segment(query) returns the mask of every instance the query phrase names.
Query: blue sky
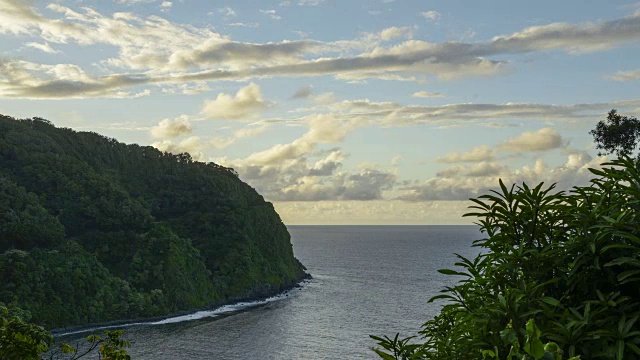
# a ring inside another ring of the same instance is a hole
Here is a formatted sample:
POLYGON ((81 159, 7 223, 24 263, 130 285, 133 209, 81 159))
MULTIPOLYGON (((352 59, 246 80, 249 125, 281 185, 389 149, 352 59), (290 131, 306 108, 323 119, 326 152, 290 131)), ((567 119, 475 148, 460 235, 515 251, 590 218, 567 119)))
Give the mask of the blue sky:
POLYGON ((472 198, 496 186, 499 178, 507 182, 558 182, 561 189, 586 182, 591 177, 587 169, 601 163, 588 132, 613 107, 626 115, 639 116, 640 3, 636 1, 432 1, 370 0, 365 1, 295 0, 290 1, 98 0, 23 1, 0 0, 0 113, 16 117, 45 117, 60 126, 101 133, 125 142, 151 145, 168 152, 189 152, 197 160, 217 162, 235 168, 242 178, 273 202, 286 224, 448 224, 469 222, 461 217, 472 198))

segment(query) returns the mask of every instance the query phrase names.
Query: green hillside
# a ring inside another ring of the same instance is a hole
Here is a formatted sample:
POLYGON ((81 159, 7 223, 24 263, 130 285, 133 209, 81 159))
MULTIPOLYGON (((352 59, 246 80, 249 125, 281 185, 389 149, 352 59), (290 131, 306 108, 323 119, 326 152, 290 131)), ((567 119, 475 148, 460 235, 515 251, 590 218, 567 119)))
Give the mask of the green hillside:
POLYGON ((0 115, 0 303, 31 312, 32 321, 48 327, 56 327, 160 315, 201 307, 234 299, 266 296, 291 286, 305 276, 304 267, 294 258, 288 232, 272 205, 252 188, 241 181, 233 170, 215 164, 193 161, 188 154, 171 155, 150 147, 124 144, 98 134, 56 127, 46 120, 38 118, 19 120, 0 115))

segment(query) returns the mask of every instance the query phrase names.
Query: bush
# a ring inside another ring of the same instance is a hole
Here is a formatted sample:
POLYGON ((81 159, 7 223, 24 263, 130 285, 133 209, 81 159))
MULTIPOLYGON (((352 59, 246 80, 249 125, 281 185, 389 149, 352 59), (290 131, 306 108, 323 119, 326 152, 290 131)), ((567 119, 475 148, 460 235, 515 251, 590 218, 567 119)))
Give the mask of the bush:
POLYGON ((24 320, 25 312, 17 308, 9 310, 0 303, 0 359, 7 360, 38 360, 46 358, 52 360, 74 360, 82 358, 88 355, 96 355, 99 360, 131 360, 125 348, 129 347, 130 342, 120 338, 123 334, 122 330, 104 331, 105 337, 94 335, 87 336, 87 348, 80 351, 66 343, 59 344, 57 348, 52 348, 54 337, 42 327, 24 320))
POLYGON ((589 186, 577 187, 567 192, 554 192, 554 186, 505 186, 501 181, 499 190, 472 200, 474 212, 464 215, 474 217, 487 237, 473 243, 483 250, 474 260, 458 255, 457 270, 438 270, 442 273, 460 277, 455 286, 445 288, 432 300, 447 299, 439 315, 424 324, 419 334, 420 342, 416 342, 417 337, 404 338, 373 337, 378 343, 377 354, 384 359, 471 359, 486 358, 509 359, 559 359, 572 357, 586 359, 640 359, 640 273, 640 172, 638 160, 625 157, 603 164, 603 170, 590 169, 596 177, 589 186))

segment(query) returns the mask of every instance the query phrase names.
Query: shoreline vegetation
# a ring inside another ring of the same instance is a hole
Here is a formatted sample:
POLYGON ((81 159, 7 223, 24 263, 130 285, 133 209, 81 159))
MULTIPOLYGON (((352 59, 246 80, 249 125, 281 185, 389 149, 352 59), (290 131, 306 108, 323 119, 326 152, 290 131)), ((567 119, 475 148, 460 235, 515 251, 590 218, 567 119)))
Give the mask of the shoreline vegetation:
MULTIPOLYGON (((255 305, 250 305, 246 308, 250 309, 261 305, 270 298, 286 296, 292 291, 304 288, 306 282, 314 278, 310 273, 306 273, 306 275, 296 283, 270 295, 231 299, 212 304, 201 308, 181 311, 165 315, 152 317, 131 319, 116 320, 108 322, 64 327, 51 329, 49 331, 54 338, 65 337, 70 335, 100 331, 108 329, 125 329, 128 327, 140 325, 140 326, 151 325, 156 322, 197 313, 204 311, 214 311, 226 306, 232 306, 244 303, 255 303, 255 305)), ((242 308, 236 311, 232 311, 227 314, 216 315, 216 318, 221 318, 225 316, 230 316, 238 312, 244 311, 242 308)), ((126 338, 126 332, 124 337, 126 338)))
MULTIPOLYGON (((150 146, 128 145, 92 132, 79 132, 66 128, 59 128, 42 118, 18 119, 0 115, 0 304, 2 325, 0 329, 0 356, 14 340, 29 339, 41 349, 54 339, 46 329, 76 328, 92 324, 116 323, 133 319, 165 318, 170 314, 185 313, 244 300, 266 298, 294 286, 311 275, 294 256, 289 234, 272 204, 241 180, 233 169, 214 164, 194 161, 188 153, 174 154, 160 151, 150 146)), ((94 337, 93 345, 120 351, 124 345, 118 331, 106 333, 106 338, 94 337)), ((38 355, 20 354, 15 359, 39 359, 38 355)))
POLYGON ((464 215, 475 219, 485 237, 473 243, 483 250, 472 260, 459 255, 454 269, 440 269, 440 273, 457 277, 456 285, 443 288, 430 302, 443 301, 442 309, 436 317, 424 323, 417 335, 408 337, 370 336, 379 346, 372 350, 384 360, 403 359, 447 360, 452 359, 558 360, 599 359, 640 360, 640 222, 640 155, 634 158, 629 156, 637 149, 640 138, 640 121, 633 117, 622 116, 611 110, 606 121, 601 121, 592 132, 598 149, 617 154, 618 158, 605 162, 597 169, 588 169, 594 176, 588 186, 576 186, 566 191, 555 190, 555 185, 499 184, 500 188, 472 200, 471 212, 464 215))

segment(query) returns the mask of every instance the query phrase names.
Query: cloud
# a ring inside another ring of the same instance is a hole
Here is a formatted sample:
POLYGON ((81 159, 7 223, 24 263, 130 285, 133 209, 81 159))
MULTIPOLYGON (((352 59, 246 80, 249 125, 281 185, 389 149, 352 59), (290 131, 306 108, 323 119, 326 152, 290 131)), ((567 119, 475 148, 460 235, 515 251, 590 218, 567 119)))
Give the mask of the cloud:
POLYGON ((569 52, 583 52, 605 50, 618 46, 623 43, 638 40, 640 36, 640 11, 623 18, 595 23, 587 23, 578 25, 563 23, 554 23, 546 25, 530 27, 511 35, 497 36, 492 39, 489 49, 497 53, 505 51, 513 53, 537 51, 555 49, 563 49, 569 52))
POLYGON ((283 1, 279 3, 279 6, 283 7, 287 7, 295 5, 300 6, 318 6, 323 4, 327 0, 299 0, 297 1, 283 1))
MULTIPOLYGON (((210 29, 177 24, 156 16, 142 17, 133 13, 119 12, 106 16, 86 6, 77 11, 57 3, 47 4, 47 10, 57 16, 45 17, 26 3, 16 0, 0 0, 3 6, 0 16, 0 33, 26 35, 42 39, 37 43, 90 45, 103 44, 115 47, 117 56, 100 60, 100 64, 106 66, 107 74, 88 73, 90 79, 60 80, 26 68, 27 77, 7 81, 8 74, 0 73, 0 96, 19 98, 110 97, 125 93, 126 88, 170 84, 182 84, 200 81, 247 80, 266 77, 305 77, 330 75, 345 81, 362 81, 373 78, 399 81, 424 81, 432 77, 447 80, 468 76, 492 76, 503 73, 515 59, 514 55, 553 50, 559 50, 576 54, 587 51, 602 51, 640 39, 640 11, 622 18, 594 23, 573 24, 557 23, 527 28, 511 34, 499 35, 486 42, 454 42, 434 43, 418 40, 408 40, 397 43, 386 44, 384 39, 397 38, 400 30, 392 29, 350 40, 327 42, 305 40, 255 44, 234 41, 210 29)), ((276 10, 263 10, 267 16, 277 16, 276 10)), ((5 60, 17 64, 25 64, 18 60, 5 60)), ((314 5, 315 1, 303 5, 314 5)))
POLYGON ((435 224, 472 224, 468 218, 462 218, 462 214, 468 212, 469 201, 407 202, 383 200, 359 201, 342 201, 329 201, 307 202, 296 201, 274 202, 274 206, 284 222, 289 225, 308 225, 312 224, 325 225, 329 224, 336 225, 371 225, 394 224, 414 225, 435 224))
POLYGON ((297 89, 291 97, 293 99, 302 99, 307 98, 311 95, 313 91, 313 87, 311 85, 307 85, 297 89))
POLYGON ((173 120, 167 119, 162 120, 159 124, 151 128, 150 132, 153 137, 158 138, 170 138, 192 133, 192 127, 190 122, 188 116, 184 115, 173 120))
POLYGON ((428 11, 424 12, 421 12, 420 15, 426 19, 431 21, 436 22, 440 19, 441 15, 439 12, 435 11, 428 11))
POLYGON ((258 10, 262 13, 266 15, 270 16, 271 19, 276 20, 281 20, 282 18, 281 16, 277 15, 277 14, 276 10, 270 9, 268 10, 258 10))
POLYGON ((340 171, 343 161, 348 155, 336 148, 326 151, 318 151, 318 146, 324 144, 334 144, 343 141, 346 135, 362 123, 362 119, 337 119, 332 117, 319 115, 311 115, 299 120, 308 126, 307 132, 290 143, 274 145, 264 150, 254 153, 243 159, 231 160, 223 158, 214 161, 233 168, 239 173, 241 178, 249 183, 268 199, 272 201, 307 201, 330 200, 369 200, 383 198, 383 193, 392 188, 396 181, 396 175, 390 172, 366 167, 356 172, 340 171))
POLYGON ((421 201, 448 200, 462 200, 488 193, 490 189, 496 189, 500 178, 505 184, 521 184, 536 185, 543 181, 549 185, 554 182, 558 184, 557 190, 568 190, 574 186, 587 185, 589 180, 595 176, 589 172, 589 168, 596 168, 607 159, 603 157, 594 159, 583 151, 568 155, 566 162, 560 166, 551 167, 541 160, 536 160, 533 166, 524 166, 518 169, 511 170, 498 164, 487 163, 483 165, 476 164, 469 167, 454 168, 441 176, 429 179, 419 183, 406 185, 401 188, 402 193, 397 199, 412 202, 421 201))
POLYGON ((441 93, 436 92, 418 91, 419 92, 415 92, 411 95, 414 97, 422 98, 437 97, 445 97, 445 95, 441 93))
POLYGON ((408 27, 398 27, 394 26, 383 29, 378 35, 382 40, 387 41, 402 37, 411 37, 412 33, 412 29, 408 27))
POLYGON ((265 65, 271 63, 279 64, 296 62, 299 55, 308 52, 314 52, 322 46, 317 42, 305 40, 291 41, 285 41, 277 43, 254 44, 233 42, 214 38, 191 49, 178 51, 169 56, 167 66, 172 69, 184 70, 195 67, 218 66, 227 65, 239 71, 251 65, 265 65))
POLYGON ((249 85, 241 89, 233 96, 223 93, 218 94, 217 98, 213 100, 209 100, 205 102, 202 111, 203 115, 213 119, 250 119, 255 118, 260 111, 264 110, 267 106, 262 97, 260 87, 254 83, 250 83, 249 85))
POLYGON ((26 46, 34 48, 44 52, 52 54, 55 53, 59 53, 59 51, 53 48, 50 44, 46 43, 29 42, 25 44, 26 46))
POLYGON ((621 71, 610 77, 612 80, 619 81, 627 81, 640 80, 640 70, 636 71, 621 71))
POLYGON ((485 145, 481 146, 475 147, 468 152, 458 153, 460 152, 453 152, 443 156, 436 159, 436 162, 445 163, 477 162, 483 162, 490 161, 494 159, 494 150, 485 145))
POLYGON ((217 9, 218 13, 222 14, 225 18, 236 17, 237 15, 236 11, 232 8, 227 6, 228 7, 225 7, 217 9))
POLYGON ((170 10, 173 5, 173 2, 169 1, 163 1, 160 5, 160 7, 161 11, 166 12, 170 10))
POLYGON ((233 132, 233 134, 229 137, 215 137, 208 142, 214 147, 219 149, 227 147, 237 142, 242 139, 255 137, 267 131, 271 126, 267 123, 261 123, 248 127, 239 129, 233 132))
POLYGON ((435 106, 403 105, 391 102, 377 102, 366 100, 344 101, 330 105, 331 110, 343 113, 357 113, 362 115, 366 114, 370 122, 390 126, 403 126, 419 124, 428 124, 452 126, 486 125, 495 127, 497 122, 530 120, 545 121, 590 121, 601 118, 612 108, 633 110, 640 107, 640 99, 615 101, 611 102, 578 104, 570 105, 560 105, 525 103, 483 104, 451 104, 435 106))
POLYGON ((356 173, 341 173, 330 176, 323 177, 313 176, 305 176, 297 177, 294 182, 287 186, 264 193, 270 200, 277 201, 321 201, 334 200, 347 201, 352 200, 365 201, 378 200, 383 198, 384 191, 389 190, 393 187, 396 182, 396 176, 391 173, 373 169, 363 169, 356 173))
POLYGON ((357 126, 358 120, 343 120, 329 116, 323 115, 315 115, 307 118, 309 129, 299 138, 288 144, 278 144, 267 149, 250 155, 245 161, 250 164, 256 164, 265 165, 274 164, 288 160, 298 158, 306 154, 315 148, 319 144, 337 143, 343 140, 345 136, 357 126))
POLYGON ((476 164, 465 166, 455 166, 447 168, 436 173, 436 177, 448 178, 452 178, 460 176, 471 177, 490 177, 497 176, 502 173, 508 168, 504 165, 494 162, 483 161, 476 164))
POLYGON ((231 23, 227 25, 230 26, 239 27, 252 28, 259 28, 259 23, 255 22, 244 23, 242 22, 234 22, 236 23, 231 23))
POLYGON ((336 170, 342 165, 342 161, 346 158, 346 154, 339 150, 335 150, 330 152, 328 156, 322 159, 317 161, 309 170, 307 174, 309 176, 328 176, 333 175, 336 170))
POLYGON ((566 147, 566 142, 556 130, 549 128, 544 128, 533 132, 526 132, 518 136, 504 142, 498 146, 499 150, 514 152, 545 151, 566 147))
POLYGON ((303 6, 318 6, 324 3, 327 0, 299 0, 298 3, 298 5, 303 6))
POLYGON ((396 182, 396 175, 389 172, 366 168, 353 173, 337 171, 342 165, 342 157, 346 156, 339 149, 316 161, 310 161, 305 157, 299 157, 268 165, 251 165, 245 162, 239 162, 221 163, 234 168, 243 180, 248 182, 270 201, 296 201, 357 200, 366 201, 384 198, 384 192, 391 189, 396 182))
POLYGON ((233 42, 217 39, 213 39, 191 49, 174 52, 168 59, 167 66, 173 69, 183 70, 195 67, 219 66, 223 65, 230 66, 240 72, 248 66, 253 65, 283 64, 297 62, 300 55, 304 53, 311 53, 320 49, 322 45, 314 41, 305 40, 285 41, 277 43, 254 44, 233 42))
POLYGON ((189 153, 194 160, 201 161, 205 161, 206 157, 202 151, 203 149, 207 147, 207 143, 203 141, 199 136, 193 136, 188 138, 184 139, 178 143, 175 143, 171 140, 164 140, 153 143, 152 146, 163 152, 167 152, 175 154, 184 153, 189 153))
POLYGON ((121 4, 132 5, 142 3, 149 3, 157 1, 155 0, 115 0, 115 2, 121 4))

